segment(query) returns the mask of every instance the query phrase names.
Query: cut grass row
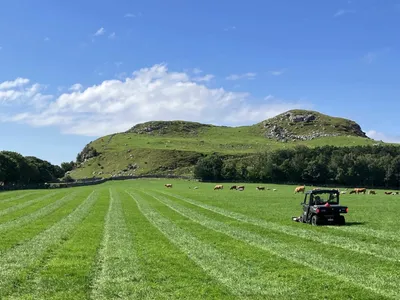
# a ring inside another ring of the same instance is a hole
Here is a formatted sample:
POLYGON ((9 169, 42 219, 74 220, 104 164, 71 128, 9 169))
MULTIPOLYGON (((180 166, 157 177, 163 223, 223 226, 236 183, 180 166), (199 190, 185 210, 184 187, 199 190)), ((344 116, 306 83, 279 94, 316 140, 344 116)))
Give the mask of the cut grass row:
MULTIPOLYGON (((385 227, 375 223, 375 229, 366 225, 335 228, 331 227, 317 228, 287 221, 291 217, 284 208, 272 216, 259 214, 261 207, 266 213, 269 207, 277 207, 295 203, 298 210, 299 196, 294 196, 291 187, 280 186, 278 193, 244 192, 215 192, 207 189, 212 185, 200 184, 200 190, 187 190, 188 182, 176 182, 172 191, 162 190, 162 182, 141 180, 133 182, 110 183, 88 189, 75 189, 70 199, 42 212, 49 204, 29 210, 42 200, 22 207, 9 214, 25 211, 26 215, 4 223, 19 224, 0 231, 0 238, 6 237, 0 260, 0 295, 5 299, 107 299, 147 299, 176 298, 183 299, 240 298, 263 299, 270 297, 276 299, 318 299, 321 295, 330 299, 396 299, 399 295, 400 277, 399 258, 400 248, 385 227), (380 237, 368 234, 370 230, 380 232, 380 237), (281 196, 289 191, 288 200, 282 201, 281 196)), ((352 200, 360 205, 363 196, 355 196, 352 200)), ((53 198, 53 204, 63 198, 59 195, 53 198)), ((36 199, 27 196, 26 202, 36 199)), ((369 213, 367 207, 361 215, 369 213)))

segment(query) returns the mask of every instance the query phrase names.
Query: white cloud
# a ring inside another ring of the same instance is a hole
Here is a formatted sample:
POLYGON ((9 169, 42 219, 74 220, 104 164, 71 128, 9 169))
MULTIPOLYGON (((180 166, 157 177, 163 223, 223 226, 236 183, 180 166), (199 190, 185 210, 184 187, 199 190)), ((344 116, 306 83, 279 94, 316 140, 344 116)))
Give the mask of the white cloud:
POLYGON ((200 82, 208 82, 212 80, 215 76, 211 74, 209 74, 199 77, 197 77, 193 78, 193 81, 200 82))
POLYGON ((258 122, 293 108, 305 108, 305 103, 280 101, 270 97, 260 103, 251 102, 250 94, 228 91, 222 88, 211 89, 200 83, 195 82, 187 73, 169 71, 163 63, 138 70, 124 80, 107 80, 97 85, 71 92, 62 94, 53 101, 49 102, 38 111, 32 111, 25 109, 9 112, 7 116, 3 121, 25 123, 34 126, 55 126, 60 128, 63 133, 91 136, 99 136, 121 131, 125 131, 137 123, 153 120, 187 120, 224 125, 243 125, 258 122))
POLYGON ((249 73, 241 74, 232 74, 225 78, 228 80, 237 80, 245 78, 250 79, 254 79, 256 77, 256 73, 248 72, 249 73))
POLYGON ((286 71, 286 69, 283 69, 279 70, 271 71, 268 73, 274 76, 278 76, 283 75, 286 71))
POLYGON ((370 130, 366 132, 366 134, 367 136, 375 140, 380 141, 391 143, 400 143, 400 136, 388 135, 374 130, 370 130))
POLYGON ((354 10, 350 10, 340 9, 342 10, 338 10, 334 15, 334 17, 338 17, 348 14, 355 13, 355 11, 354 10))
POLYGON ((102 26, 101 28, 97 30, 94 34, 94 36, 99 36, 104 34, 105 32, 105 30, 102 26))
POLYGON ((199 74, 203 72, 202 70, 198 68, 195 68, 191 71, 195 74, 199 74))
POLYGON ((71 91, 75 91, 75 92, 79 91, 83 89, 83 86, 81 84, 77 83, 75 84, 74 84, 68 89, 71 91))
POLYGON ((12 89, 13 88, 21 87, 29 83, 31 81, 28 79, 19 77, 12 81, 7 81, 0 83, 0 90, 12 89))
POLYGON ((236 26, 231 26, 224 28, 224 31, 227 31, 236 30, 236 26))
POLYGON ((116 37, 116 36, 115 32, 113 32, 107 37, 111 39, 117 38, 116 37))
MULTIPOLYGON (((40 92, 46 88, 46 86, 35 83, 29 85, 30 80, 25 78, 18 78, 12 81, 7 81, 0 83, 0 105, 5 106, 16 108, 21 106, 24 107, 29 106, 37 109, 41 108, 45 108, 48 103, 53 97, 52 95, 45 95, 40 92)), ((1 111, 5 111, 4 107, 1 111)))

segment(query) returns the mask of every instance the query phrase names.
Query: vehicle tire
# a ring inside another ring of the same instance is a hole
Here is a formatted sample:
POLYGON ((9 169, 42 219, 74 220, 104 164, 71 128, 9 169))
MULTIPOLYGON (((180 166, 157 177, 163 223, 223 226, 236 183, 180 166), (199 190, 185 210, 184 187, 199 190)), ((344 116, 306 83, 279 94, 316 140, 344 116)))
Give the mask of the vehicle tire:
POLYGON ((338 225, 343 226, 345 225, 345 217, 343 216, 339 216, 338 221, 338 225))
POLYGON ((317 215, 313 215, 311 219, 311 224, 314 226, 318 226, 320 223, 320 219, 317 215))
POLYGON ((304 223, 303 215, 301 215, 299 219, 299 222, 304 223))

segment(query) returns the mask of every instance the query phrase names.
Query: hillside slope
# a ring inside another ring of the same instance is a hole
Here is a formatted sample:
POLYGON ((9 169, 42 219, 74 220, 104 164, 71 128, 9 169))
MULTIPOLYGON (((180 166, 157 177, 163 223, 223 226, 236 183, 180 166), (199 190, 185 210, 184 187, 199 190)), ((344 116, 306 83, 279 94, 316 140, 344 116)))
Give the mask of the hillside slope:
POLYGON ((314 111, 292 110, 275 117, 253 125, 236 127, 220 126, 183 121, 155 121, 138 124, 125 132, 105 136, 88 144, 78 156, 80 164, 71 174, 74 178, 91 177, 108 177, 114 175, 145 174, 163 174, 167 173, 182 174, 190 174, 193 166, 200 157, 206 154, 216 152, 231 157, 245 157, 263 150, 304 145, 312 147, 324 145, 340 146, 363 145, 370 145, 377 142, 368 138, 357 123, 350 120, 328 116, 314 111))

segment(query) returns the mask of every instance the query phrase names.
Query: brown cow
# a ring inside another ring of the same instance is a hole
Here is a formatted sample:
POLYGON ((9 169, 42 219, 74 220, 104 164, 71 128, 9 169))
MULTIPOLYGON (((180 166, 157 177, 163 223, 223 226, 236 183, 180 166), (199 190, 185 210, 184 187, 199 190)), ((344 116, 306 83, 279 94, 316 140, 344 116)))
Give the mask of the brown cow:
POLYGON ((257 186, 256 189, 259 190, 265 190, 265 187, 257 186))
POLYGON ((304 194, 305 190, 305 186, 300 186, 296 187, 294 192, 296 193, 303 192, 304 194))
POLYGON ((386 195, 392 195, 394 193, 390 192, 385 192, 386 195))
POLYGON ((214 188, 214 190, 216 190, 223 189, 223 185, 216 185, 214 188))
POLYGON ((367 193, 370 194, 376 195, 376 192, 373 190, 371 190, 367 193))
POLYGON ((235 190, 238 188, 236 187, 238 186, 234 185, 230 187, 230 190, 235 190))
POLYGON ((170 188, 172 188, 172 184, 165 184, 165 187, 170 188))
POLYGON ((365 194, 366 192, 366 188, 355 188, 354 191, 358 194, 362 193, 365 194))
POLYGON ((245 188, 245 186, 237 186, 237 188, 235 189, 240 190, 244 190, 245 188))

